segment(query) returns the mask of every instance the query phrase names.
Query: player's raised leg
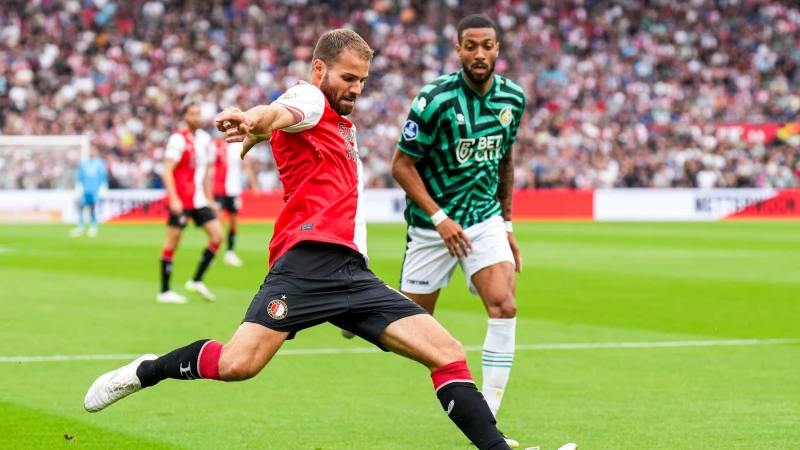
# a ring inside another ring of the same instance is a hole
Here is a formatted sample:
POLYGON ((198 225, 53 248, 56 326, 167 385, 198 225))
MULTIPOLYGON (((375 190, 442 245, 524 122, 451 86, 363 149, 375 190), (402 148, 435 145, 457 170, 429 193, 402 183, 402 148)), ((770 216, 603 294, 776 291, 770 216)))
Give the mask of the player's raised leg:
POLYGON ((209 238, 209 242, 202 255, 194 276, 191 280, 187 281, 185 288, 189 291, 200 295, 210 301, 214 301, 216 297, 203 282, 202 279, 214 258, 222 242, 224 233, 221 222, 216 216, 210 208, 200 208, 196 213, 195 221, 202 225, 209 238))
MULTIPOLYGON (((491 377, 495 374, 487 373, 487 369, 492 370, 497 370, 496 364, 487 362, 487 353, 501 349, 505 351, 509 349, 508 334, 510 329, 510 360, 504 357, 504 364, 509 366, 505 371, 510 371, 510 362, 513 358, 514 340, 514 323, 510 323, 505 319, 490 319, 484 347, 484 355, 482 363, 482 370, 483 380, 482 391, 493 414, 496 417, 500 402, 508 377, 506 372, 505 382, 499 390, 495 387, 501 385, 500 380, 491 377), (497 336, 504 336, 506 341, 497 336)), ((431 314, 433 314, 440 290, 426 294, 418 294, 401 292, 431 314)), ((501 430, 501 433, 510 447, 515 448, 519 447, 518 441, 508 438, 501 430)))
POLYGON ((502 262, 482 269, 473 275, 471 279, 473 284, 484 302, 489 316, 487 331, 483 348, 482 363, 483 382, 482 391, 495 417, 501 404, 508 381, 514 357, 516 320, 516 304, 514 299, 515 285, 514 265, 508 262, 502 262))
POLYGON ((161 303, 176 303, 180 304, 188 302, 186 298, 170 289, 170 281, 173 268, 173 256, 179 244, 185 222, 185 217, 172 214, 171 213, 166 233, 164 245, 162 249, 160 262, 161 274, 161 287, 160 291, 157 295, 157 301, 161 303))
POLYGON ((421 363, 431 370, 431 376, 436 394, 444 410, 448 416, 472 443, 480 450, 495 450, 511 448, 497 429, 495 419, 482 394, 478 391, 466 362, 466 354, 461 344, 456 340, 429 314, 419 314, 403 318, 389 324, 380 336, 380 342, 386 349, 421 363))
POLYGON ((183 380, 210 379, 225 381, 242 381, 253 377, 259 373, 279 349, 289 333, 277 331, 252 323, 242 323, 228 343, 224 345, 218 341, 207 339, 202 339, 168 353, 160 357, 152 354, 144 355, 127 365, 99 377, 92 385, 86 395, 84 402, 85 409, 89 412, 96 412, 104 409, 117 401, 145 388, 153 386, 168 378, 183 380))

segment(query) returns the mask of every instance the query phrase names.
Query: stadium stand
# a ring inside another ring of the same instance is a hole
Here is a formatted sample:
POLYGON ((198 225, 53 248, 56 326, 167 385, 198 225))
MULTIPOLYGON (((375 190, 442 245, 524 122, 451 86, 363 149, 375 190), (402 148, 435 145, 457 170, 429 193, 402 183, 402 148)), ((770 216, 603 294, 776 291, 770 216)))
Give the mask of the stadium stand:
MULTIPOLYGON (((4 0, 0 5, 0 128, 5 135, 70 134, 91 132, 109 162, 112 188, 160 187, 161 156, 170 131, 176 127, 181 104, 190 99, 201 102, 209 118, 223 105, 250 106, 275 99, 297 79, 307 77, 314 37, 330 27, 353 27, 377 50, 369 83, 352 118, 359 128, 359 144, 368 187, 394 187, 388 165, 410 102, 423 84, 460 67, 452 46, 456 41, 454 24, 467 13, 483 12, 495 18, 502 30, 502 49, 496 72, 517 81, 528 93, 528 107, 515 149, 517 188, 688 187, 794 187, 800 176, 800 143, 793 125, 800 107, 800 9, 793 1, 755 0, 618 0, 481 0, 477 1, 341 0, 335 3, 309 0, 216 1, 196 2, 169 0, 4 0), (738 124, 735 130, 754 129, 761 142, 731 139, 720 124, 738 124)), ((0 158, 0 188, 68 187, 71 180, 64 176, 67 157, 43 158, 20 153, 0 158)), ((281 187, 267 150, 255 160, 260 185, 267 190, 281 187)))

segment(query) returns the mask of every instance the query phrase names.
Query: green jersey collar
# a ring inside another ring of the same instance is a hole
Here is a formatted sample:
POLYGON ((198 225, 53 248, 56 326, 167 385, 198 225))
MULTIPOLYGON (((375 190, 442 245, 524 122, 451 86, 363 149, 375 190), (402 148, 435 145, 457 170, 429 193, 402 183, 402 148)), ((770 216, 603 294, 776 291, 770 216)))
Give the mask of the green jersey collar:
POLYGON ((474 89, 468 82, 465 78, 463 71, 463 68, 457 73, 460 86, 461 86, 463 91, 468 95, 474 96, 482 99, 487 97, 491 95, 496 88, 498 81, 498 75, 494 74, 492 76, 492 84, 486 94, 481 94, 474 89))

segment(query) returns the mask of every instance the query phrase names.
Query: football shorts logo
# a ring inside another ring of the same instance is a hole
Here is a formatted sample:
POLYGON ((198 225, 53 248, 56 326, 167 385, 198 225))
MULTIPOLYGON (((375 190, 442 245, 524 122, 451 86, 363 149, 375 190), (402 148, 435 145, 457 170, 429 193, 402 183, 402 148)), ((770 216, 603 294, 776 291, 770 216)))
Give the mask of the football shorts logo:
POLYGON ((288 312, 288 307, 284 301, 287 298, 284 294, 281 299, 277 299, 273 300, 268 304, 267 308, 267 312, 270 317, 276 320, 282 320, 287 316, 288 312))
POLYGON ((279 97, 279 100, 286 100, 294 98, 298 97, 297 96, 297 94, 293 92, 289 93, 286 93, 279 97))
POLYGON ((427 105, 427 100, 423 97, 421 98, 420 98, 417 105, 420 112, 423 112, 425 108, 427 105))
POLYGON ((409 141, 417 139, 418 133, 418 125, 412 120, 407 120, 402 131, 404 139, 409 141))
POLYGON ((499 115, 499 119, 502 125, 506 126, 510 125, 513 121, 513 114, 512 109, 509 105, 501 110, 499 115))
POLYGON ((457 120, 458 124, 462 125, 465 124, 465 119, 463 115, 459 113, 457 115, 457 120))

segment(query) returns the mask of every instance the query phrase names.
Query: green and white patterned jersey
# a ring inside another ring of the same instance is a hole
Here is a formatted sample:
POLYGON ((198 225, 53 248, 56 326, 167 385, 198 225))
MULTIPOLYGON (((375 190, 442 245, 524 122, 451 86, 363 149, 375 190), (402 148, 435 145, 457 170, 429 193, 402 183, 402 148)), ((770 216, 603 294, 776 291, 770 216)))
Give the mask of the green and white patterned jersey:
MULTIPOLYGON (((464 74, 460 71, 439 78, 423 88, 413 102, 398 143, 399 150, 420 159, 416 166, 429 194, 448 216, 465 228, 482 222, 502 213, 497 197, 499 163, 513 145, 525 105, 525 96, 521 87, 505 78, 495 74, 492 86, 485 95, 480 95, 465 81, 464 74)), ((431 229, 435 228, 426 213, 407 196, 406 221, 412 226, 431 229)))

